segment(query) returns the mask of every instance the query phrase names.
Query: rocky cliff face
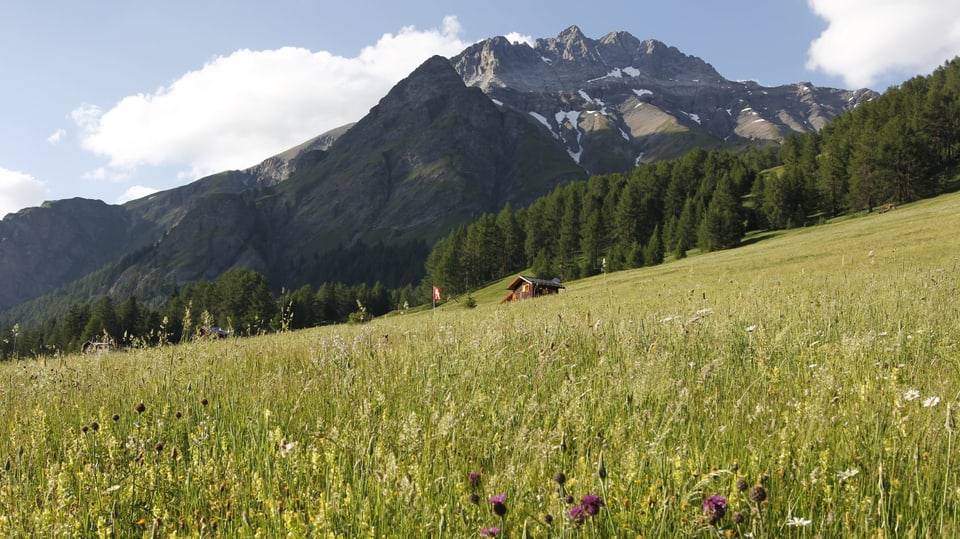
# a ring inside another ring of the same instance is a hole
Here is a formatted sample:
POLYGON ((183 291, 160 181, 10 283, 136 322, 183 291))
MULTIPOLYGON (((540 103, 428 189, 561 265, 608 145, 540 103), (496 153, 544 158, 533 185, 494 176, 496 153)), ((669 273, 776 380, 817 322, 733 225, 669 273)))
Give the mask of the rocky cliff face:
POLYGON ((75 198, 47 203, 40 207, 25 209, 0 221, 0 308, 6 308, 49 292, 54 286, 75 280, 113 261, 132 247, 134 221, 128 213, 120 207, 108 205, 100 201, 75 198))
POLYGON ((643 163, 681 155, 693 147, 734 149, 757 143, 778 143, 788 134, 820 129, 832 117, 878 95, 868 89, 854 91, 815 87, 804 83, 767 88, 752 82, 728 81, 709 64, 655 40, 641 41, 626 32, 612 32, 598 40, 588 39, 575 25, 554 38, 537 40, 533 46, 509 42, 502 36, 477 43, 451 60, 468 85, 478 87, 500 105, 535 117, 546 130, 567 149, 569 155, 591 173, 618 172, 643 163))

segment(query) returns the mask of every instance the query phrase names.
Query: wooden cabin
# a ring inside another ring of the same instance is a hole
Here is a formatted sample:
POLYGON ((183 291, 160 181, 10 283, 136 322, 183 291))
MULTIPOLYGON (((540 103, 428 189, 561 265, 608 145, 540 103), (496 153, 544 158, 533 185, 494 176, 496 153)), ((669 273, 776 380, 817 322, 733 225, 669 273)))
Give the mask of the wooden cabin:
POLYGON ((506 288, 511 291, 500 303, 502 304, 508 302, 534 298, 546 295, 557 294, 559 290, 564 288, 559 279, 546 280, 520 275, 506 288))

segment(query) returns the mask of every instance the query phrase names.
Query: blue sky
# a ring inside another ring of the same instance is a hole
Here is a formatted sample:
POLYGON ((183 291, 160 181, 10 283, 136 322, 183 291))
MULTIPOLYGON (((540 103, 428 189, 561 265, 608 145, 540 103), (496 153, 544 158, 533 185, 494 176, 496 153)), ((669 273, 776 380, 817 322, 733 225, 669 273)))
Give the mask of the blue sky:
POLYGON ((182 184, 222 170, 248 167, 329 129, 360 118, 397 82, 433 53, 451 57, 473 42, 503 34, 518 40, 554 37, 573 24, 594 40, 611 31, 626 31, 641 39, 654 38, 707 61, 729 80, 751 79, 768 86, 807 81, 819 86, 884 90, 917 75, 925 75, 960 53, 960 2, 949 0, 717 0, 546 2, 353 1, 333 3, 303 0, 208 0, 145 2, 137 0, 4 2, 0 14, 0 216, 48 200, 82 197, 117 203, 182 184))

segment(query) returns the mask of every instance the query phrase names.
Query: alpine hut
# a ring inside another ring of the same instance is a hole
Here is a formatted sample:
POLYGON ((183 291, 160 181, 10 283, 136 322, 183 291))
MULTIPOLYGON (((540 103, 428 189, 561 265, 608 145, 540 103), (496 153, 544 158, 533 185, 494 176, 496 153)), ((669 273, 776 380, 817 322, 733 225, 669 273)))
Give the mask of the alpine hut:
POLYGON ((539 297, 545 295, 557 294, 559 290, 564 288, 559 279, 555 278, 550 280, 535 278, 519 275, 507 288, 510 292, 500 303, 504 303, 539 297))

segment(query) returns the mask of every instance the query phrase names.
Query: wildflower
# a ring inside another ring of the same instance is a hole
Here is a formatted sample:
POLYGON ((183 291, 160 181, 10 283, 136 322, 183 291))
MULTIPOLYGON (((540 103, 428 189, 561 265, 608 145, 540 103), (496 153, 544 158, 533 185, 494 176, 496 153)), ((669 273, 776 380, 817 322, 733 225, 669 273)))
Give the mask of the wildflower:
POLYGON ((743 513, 738 511, 739 512, 735 512, 732 516, 732 521, 736 524, 741 524, 745 521, 745 517, 743 513))
POLYGON ((493 537, 500 533, 500 528, 496 527, 488 527, 490 528, 485 528, 480 531, 480 535, 487 536, 493 537))
POLYGON ((582 506, 579 505, 572 508, 568 511, 567 515, 571 522, 578 525, 583 524, 589 516, 586 509, 582 506))
POLYGON ((753 501, 757 503, 761 503, 767 499, 767 492, 765 488, 761 485, 756 485, 749 491, 749 498, 753 501))
POLYGON ((856 469, 848 469, 837 473, 837 476, 842 482, 855 476, 860 472, 856 469))
POLYGON ((941 399, 937 396, 933 396, 928 398, 923 401, 923 406, 927 408, 933 407, 939 404, 941 399))
POLYGON ((480 486, 481 478, 480 474, 477 472, 470 472, 468 475, 468 479, 470 484, 472 488, 476 488, 480 486))
POLYGON ((752 332, 756 330, 757 329, 757 325, 751 325, 745 328, 747 332, 752 332))
POLYGON ((115 422, 119 420, 120 418, 119 414, 113 414, 112 419, 115 422))
POLYGON ((726 513, 727 507, 727 501, 723 496, 717 495, 713 495, 706 499, 703 504, 703 512, 708 518, 709 523, 713 525, 720 521, 726 513))
POLYGON ((907 401, 912 401, 918 399, 920 396, 920 391, 913 389, 904 393, 903 399, 907 401))
POLYGON ((807 526, 812 523, 810 520, 799 517, 792 517, 785 522, 787 526, 799 527, 803 527, 807 526))
POLYGON ((472 504, 476 505, 478 504, 480 500, 480 496, 476 493, 472 493, 469 499, 472 504))
POLYGON ((205 407, 208 405, 208 399, 206 398, 202 398, 201 401, 201 405, 205 407))
POLYGON ((284 436, 280 442, 279 453, 281 457, 285 457, 289 455, 297 446, 297 442, 289 442, 284 436))
POLYGON ((749 484, 746 479, 742 478, 741 478, 737 480, 736 484, 736 488, 739 492, 743 492, 747 490, 749 488, 749 484))
POLYGON ((139 402, 135 407, 135 411, 139 414, 142 414, 145 410, 145 405, 143 402, 139 402))
POLYGON ((586 495, 581 500, 581 505, 586 512, 590 515, 595 515, 599 512, 600 508, 605 505, 604 501, 601 497, 594 495, 586 495))
POLYGON ((568 494, 568 495, 564 497, 564 502, 569 505, 573 504, 575 500, 573 496, 568 494))
POLYGON ((543 519, 545 523, 549 525, 553 522, 553 516, 550 514, 544 514, 543 519))
POLYGON ((555 476, 554 475, 554 479, 558 484, 558 485, 562 486, 564 485, 566 481, 566 477, 564 473, 562 472, 557 472, 555 476))
POLYGON ((507 513, 507 509, 504 503, 506 498, 505 494, 500 494, 489 498, 488 501, 492 505, 492 509, 495 514, 502 517, 507 513))

